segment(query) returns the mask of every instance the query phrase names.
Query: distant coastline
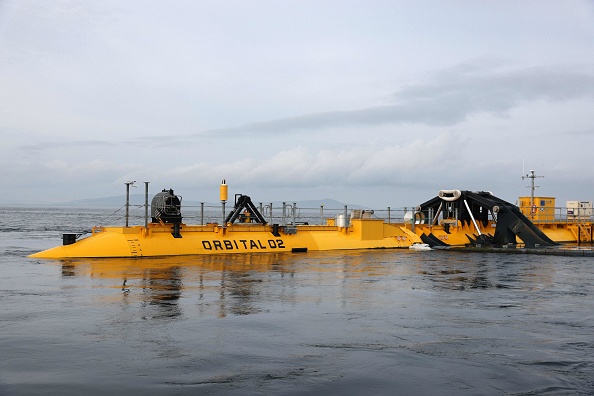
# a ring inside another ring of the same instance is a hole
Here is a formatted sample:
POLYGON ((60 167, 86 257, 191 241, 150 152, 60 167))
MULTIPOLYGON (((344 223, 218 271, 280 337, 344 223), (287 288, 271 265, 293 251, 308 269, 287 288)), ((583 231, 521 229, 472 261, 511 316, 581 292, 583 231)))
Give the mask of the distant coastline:
MULTIPOLYGON (((124 206, 126 199, 125 195, 107 197, 82 199, 63 202, 46 203, 34 202, 13 202, 6 200, 0 200, 0 206, 39 207, 66 207, 89 208, 118 208, 124 206)), ((347 204, 331 199, 323 199, 321 200, 312 200, 296 201, 298 207, 305 208, 318 208, 323 205, 327 209, 342 209, 347 204)), ((130 206, 142 206, 145 202, 145 198, 144 194, 130 194, 130 206)), ((182 200, 182 207, 199 207, 202 201, 188 201, 182 200)), ((204 202, 204 206, 211 206, 220 207, 220 202, 204 202)), ((347 206, 352 209, 370 209, 366 207, 352 204, 347 206)), ((273 201, 273 206, 282 206, 282 201, 273 201)), ((234 202, 227 202, 227 207, 232 207, 234 202)), ((149 205, 153 197, 149 196, 149 205)), ((260 201, 253 201, 257 206, 260 201)), ((287 205, 294 203, 286 201, 287 205)), ((262 202, 269 205, 269 202, 262 202)))

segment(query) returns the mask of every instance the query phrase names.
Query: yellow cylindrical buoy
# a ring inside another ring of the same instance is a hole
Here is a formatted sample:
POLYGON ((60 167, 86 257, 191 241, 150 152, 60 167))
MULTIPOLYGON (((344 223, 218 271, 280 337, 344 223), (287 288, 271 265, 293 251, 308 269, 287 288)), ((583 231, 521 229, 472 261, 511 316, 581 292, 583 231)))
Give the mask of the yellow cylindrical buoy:
POLYGON ((223 179, 221 184, 220 187, 220 201, 225 202, 228 200, 228 186, 226 183, 225 179, 223 179))

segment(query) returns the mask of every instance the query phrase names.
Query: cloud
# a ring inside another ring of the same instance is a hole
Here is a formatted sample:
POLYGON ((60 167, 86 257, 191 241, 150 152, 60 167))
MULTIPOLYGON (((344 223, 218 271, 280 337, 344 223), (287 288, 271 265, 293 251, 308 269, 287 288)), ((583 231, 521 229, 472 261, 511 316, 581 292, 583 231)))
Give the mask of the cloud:
POLYGON ((564 101, 587 97, 594 98, 594 73, 576 67, 564 66, 533 67, 521 69, 502 68, 493 70, 461 64, 461 65, 437 73, 429 83, 418 84, 407 87, 394 95, 397 100, 407 103, 427 103, 433 107, 437 105, 446 106, 447 113, 456 114, 455 119, 465 119, 466 115, 478 112, 504 112, 525 102, 543 99, 550 101, 564 101))
POLYGON ((335 183, 353 186, 378 184, 393 185, 410 178, 412 174, 423 175, 444 167, 453 166, 459 159, 451 153, 463 149, 470 141, 452 132, 446 132, 431 140, 416 139, 409 143, 382 145, 351 145, 339 146, 332 150, 301 146, 279 151, 267 158, 257 158, 249 157, 241 159, 228 158, 221 163, 207 163, 201 162, 191 165, 164 168, 154 176, 159 179, 168 179, 186 184, 210 184, 223 177, 245 186, 254 185, 277 188, 282 187, 311 187, 335 183))
POLYGON ((18 147, 18 149, 22 150, 31 151, 39 151, 55 149, 84 148, 95 148, 99 146, 108 147, 112 147, 117 145, 115 143, 99 140, 58 140, 60 141, 42 142, 35 143, 29 144, 25 144, 18 147))
POLYGON ((465 63, 436 73, 428 81, 404 86, 390 97, 391 101, 396 103, 351 110, 322 112, 247 124, 235 127, 204 131, 199 134, 203 136, 221 135, 231 137, 247 133, 257 135, 278 135, 288 133, 317 133, 319 129, 356 126, 374 126, 386 124, 421 124, 431 126, 453 126, 462 122, 472 115, 483 113, 504 113, 527 102, 539 100, 556 101, 565 101, 594 96, 594 74, 576 67, 544 66, 519 69, 505 67, 495 68, 474 66, 465 63))
POLYGON ((564 133, 567 135, 586 136, 594 136, 594 128, 590 128, 592 129, 587 129, 568 131, 564 133))

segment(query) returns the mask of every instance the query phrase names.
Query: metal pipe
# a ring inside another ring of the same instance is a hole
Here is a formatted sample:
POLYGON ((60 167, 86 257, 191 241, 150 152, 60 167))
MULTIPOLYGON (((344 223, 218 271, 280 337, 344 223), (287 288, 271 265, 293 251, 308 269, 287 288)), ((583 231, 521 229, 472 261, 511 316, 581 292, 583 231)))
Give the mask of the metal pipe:
POLYGON ((464 201, 464 202, 467 209, 472 220, 477 231, 480 237, 482 234, 473 215, 465 198, 464 201))
POLYGON ((345 228, 349 226, 349 219, 347 217, 348 210, 347 209, 347 205, 344 205, 344 224, 345 228))
POLYGON ((296 211, 297 205, 295 201, 293 204, 292 210, 292 214, 293 226, 296 226, 296 211))
MULTIPOLYGON (((403 217, 402 219, 405 230, 406 229, 406 225, 407 225, 406 221, 407 207, 404 207, 403 210, 403 217)), ((413 223, 414 221, 414 212, 413 214, 413 223)))
POLYGON ((390 223, 391 211, 390 213, 390 208, 388 205, 387 209, 388 215, 388 219, 387 223, 389 224, 390 223))
POLYGON ((126 187, 126 191, 125 218, 125 227, 128 227, 129 225, 129 193, 130 185, 134 186, 135 181, 125 182, 126 187))
POLYGON ((581 232, 582 224, 580 216, 580 205, 578 202, 577 213, 577 245, 580 246, 581 246, 581 232))
POLYGON ((126 195, 125 214, 125 227, 128 227, 129 225, 129 185, 130 184, 126 183, 126 195))
POLYGON ((282 225, 285 226, 286 226, 286 202, 283 202, 282 205, 282 225))
POLYGON ((148 204, 149 186, 149 182, 144 182, 145 184, 145 228, 148 228, 148 204))
POLYGON ((201 204, 200 221, 200 225, 204 225, 204 202, 199 203, 201 204))
POLYGON ((443 202, 441 202, 439 207, 432 221, 431 225, 435 225, 438 217, 442 210, 443 202))

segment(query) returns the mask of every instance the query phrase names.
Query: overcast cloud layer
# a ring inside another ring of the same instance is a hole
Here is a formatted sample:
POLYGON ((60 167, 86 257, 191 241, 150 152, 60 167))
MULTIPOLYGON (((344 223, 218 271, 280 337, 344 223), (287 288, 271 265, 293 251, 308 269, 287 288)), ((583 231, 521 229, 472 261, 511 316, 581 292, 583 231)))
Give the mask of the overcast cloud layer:
POLYGON ((534 168, 539 175, 537 195, 557 197, 557 206, 564 206, 566 200, 594 201, 594 3, 590 1, 225 1, 178 1, 170 3, 147 1, 0 1, 0 165, 1 203, 47 203, 123 194, 126 180, 150 181, 152 193, 168 187, 190 200, 217 202, 219 182, 225 178, 232 194, 245 192, 258 202, 332 198, 347 203, 379 207, 415 206, 435 196, 440 189, 488 190, 509 201, 531 194, 521 173, 534 168))

